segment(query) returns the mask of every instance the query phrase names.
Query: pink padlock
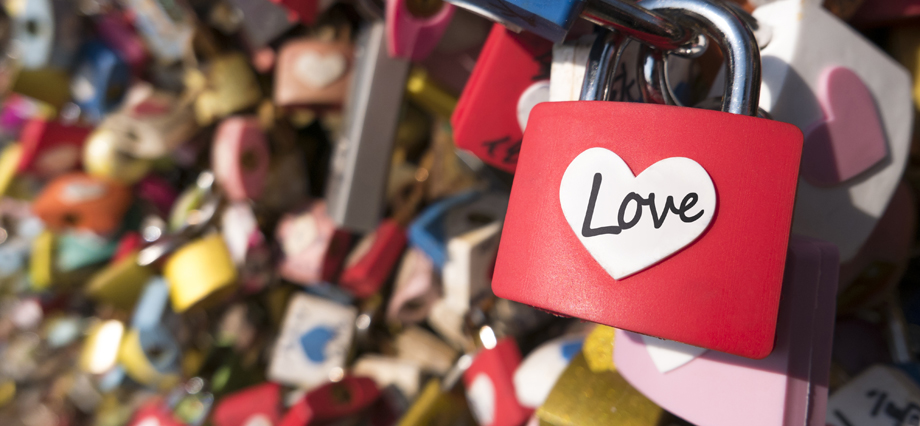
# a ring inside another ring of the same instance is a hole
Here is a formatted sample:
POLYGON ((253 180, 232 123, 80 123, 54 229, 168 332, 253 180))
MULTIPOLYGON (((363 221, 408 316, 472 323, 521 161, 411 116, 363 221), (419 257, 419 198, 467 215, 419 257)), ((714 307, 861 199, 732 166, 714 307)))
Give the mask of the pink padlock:
POLYGON ((387 308, 386 317, 388 321, 397 321, 403 323, 416 323, 426 319, 433 305, 440 298, 441 293, 435 282, 435 271, 433 262, 424 251, 416 248, 409 248, 403 257, 397 274, 395 286, 387 308))
POLYGON ((215 174, 216 180, 231 201, 243 201, 247 199, 257 199, 261 196, 267 177, 270 160, 270 155, 267 141, 260 127, 258 119, 254 117, 232 117, 225 120, 219 125, 214 139, 212 151, 212 166, 215 174))
POLYGON ((388 52, 393 57, 415 61, 422 61, 428 56, 438 43, 448 26, 454 13, 454 6, 441 0, 388 0, 386 6, 386 28, 388 52))
POLYGON ((22 148, 22 153, 17 172, 35 174, 41 177, 52 177, 76 169, 80 164, 82 148, 92 128, 35 118, 26 123, 20 135, 20 141, 22 148))
POLYGON ((755 360, 619 330, 616 335, 614 349, 614 364, 628 382, 661 407, 693 423, 714 426, 744 425, 823 426, 825 421, 835 310, 839 257, 836 247, 824 241, 792 236, 788 253, 774 350, 767 358, 755 360))
POLYGON ((315 284, 324 281, 331 281, 342 265, 352 238, 350 233, 337 229, 334 222, 327 214, 325 201, 319 200, 311 203, 307 208, 292 214, 285 215, 281 220, 276 231, 276 237, 281 242, 283 258, 278 268, 279 275, 286 280, 305 285, 315 284))

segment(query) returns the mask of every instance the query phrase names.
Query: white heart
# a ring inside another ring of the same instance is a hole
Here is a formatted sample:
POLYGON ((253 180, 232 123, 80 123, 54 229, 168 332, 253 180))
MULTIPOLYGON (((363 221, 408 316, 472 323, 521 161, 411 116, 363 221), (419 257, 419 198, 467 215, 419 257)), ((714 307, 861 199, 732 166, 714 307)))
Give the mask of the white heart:
POLYGON ((467 391, 467 396, 475 418, 480 425, 489 425, 493 423, 495 415, 495 399, 496 395, 494 386, 490 378, 485 373, 479 373, 472 382, 467 391))
POLYGON ((666 373, 680 367, 689 362, 695 359, 707 351, 706 349, 674 341, 657 338, 643 335, 642 338, 648 353, 659 372, 666 373))
POLYGON ((344 74, 346 66, 346 59, 340 53, 332 52, 322 55, 315 52, 311 51, 299 55, 294 65, 298 78, 303 82, 312 87, 323 88, 336 81, 344 74))
POLYGON ((561 207, 567 222, 590 254, 613 278, 618 280, 650 267, 696 240, 708 227, 716 208, 716 192, 710 176, 700 164, 690 158, 676 157, 662 159, 635 176, 625 162, 615 153, 606 149, 595 147, 583 151, 569 164, 560 183, 559 196, 561 207), (587 218, 594 187, 598 187, 593 217, 587 218), (644 206, 639 203, 650 198, 654 193, 654 203, 644 206), (657 215, 659 221, 652 220, 657 215))
POLYGON ((539 103, 549 101, 550 97, 550 80, 542 80, 534 83, 525 90, 518 99, 517 108, 517 117, 520 128, 524 132, 531 110, 539 103))

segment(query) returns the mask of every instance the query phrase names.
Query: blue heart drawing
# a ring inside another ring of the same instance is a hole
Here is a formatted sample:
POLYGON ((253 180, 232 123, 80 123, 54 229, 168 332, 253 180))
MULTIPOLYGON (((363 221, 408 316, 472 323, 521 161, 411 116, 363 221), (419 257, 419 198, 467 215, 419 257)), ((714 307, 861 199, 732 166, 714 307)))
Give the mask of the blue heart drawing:
POLYGON ((335 330, 325 326, 318 326, 303 334, 300 339, 301 346, 305 354, 309 360, 315 363, 321 363, 326 360, 325 349, 327 345, 328 341, 332 340, 336 335, 335 330))

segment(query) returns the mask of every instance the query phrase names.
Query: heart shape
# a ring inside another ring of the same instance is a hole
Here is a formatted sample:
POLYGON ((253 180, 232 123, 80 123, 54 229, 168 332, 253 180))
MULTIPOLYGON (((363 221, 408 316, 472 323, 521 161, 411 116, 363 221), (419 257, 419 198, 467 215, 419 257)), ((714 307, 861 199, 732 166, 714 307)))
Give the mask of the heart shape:
POLYGON ((801 171, 803 177, 810 183, 816 186, 829 186, 836 185, 853 178, 884 159, 887 154, 887 141, 878 110, 871 92, 860 77, 849 68, 834 65, 824 70, 820 78, 818 98, 825 117, 807 128, 805 133, 801 171))
POLYGON ((581 152, 568 166, 562 178, 559 189, 559 199, 564 216, 579 240, 598 263, 615 279, 619 280, 654 265, 696 240, 707 228, 714 214, 716 205, 716 192, 709 173, 696 161, 683 157, 666 158, 655 163, 635 177, 627 164, 615 153, 603 148, 594 147, 581 152))
POLYGON ((662 373, 666 373, 682 366, 698 357, 708 350, 706 349, 670 340, 663 339, 642 335, 642 339, 649 355, 658 371, 662 373))
POLYGON ((300 54, 296 60, 294 65, 297 77, 304 83, 310 86, 318 88, 323 88, 327 86, 341 78, 345 72, 347 63, 345 57, 341 54, 337 52, 332 52, 322 55, 314 51, 311 51, 300 54))

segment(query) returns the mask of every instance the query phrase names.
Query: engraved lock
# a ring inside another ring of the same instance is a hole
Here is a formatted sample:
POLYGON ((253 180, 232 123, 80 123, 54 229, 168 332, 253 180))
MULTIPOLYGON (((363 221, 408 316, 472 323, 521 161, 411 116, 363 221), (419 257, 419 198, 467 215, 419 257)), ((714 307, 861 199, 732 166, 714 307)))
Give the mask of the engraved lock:
POLYGON ((517 399, 523 406, 535 409, 543 405, 553 386, 575 356, 581 351, 585 338, 582 334, 557 338, 543 343, 526 356, 514 372, 513 381, 517 399))
POLYGON ((869 368, 835 392, 828 402, 827 415, 827 424, 831 426, 863 425, 872 426, 876 425, 909 424, 920 422, 920 388, 903 372, 890 366, 876 365, 869 368))
MULTIPOLYGON (((531 113, 512 190, 491 288, 497 296, 560 314, 752 358, 763 358, 772 351, 801 149, 801 133, 792 125, 754 117, 759 93, 758 47, 747 23, 727 6, 691 0, 685 2, 644 1, 639 5, 654 10, 680 10, 681 21, 715 38, 730 63, 722 112, 662 105, 614 102, 552 102, 538 105, 531 113), (641 115, 643 119, 613 132, 592 124, 641 115), (731 296, 731 304, 707 298, 712 291, 731 296), (760 188, 757 203, 749 199, 751 187, 760 188), (741 290, 734 283, 743 276, 750 285, 741 290), (560 271, 565 271, 565 282, 559 282, 560 271), (755 157, 758 168, 749 166, 755 157), (656 142, 636 144, 637 140, 656 142)), ((603 100, 609 74, 598 71, 615 68, 596 60, 586 76, 582 100, 603 100)))
POLYGON ((843 263, 853 259, 878 222, 896 189, 909 156, 913 111, 911 104, 909 73, 858 33, 822 8, 820 4, 779 1, 759 7, 753 14, 762 27, 771 29, 770 41, 763 49, 763 79, 760 106, 776 120, 794 124, 804 132, 804 142, 792 229, 794 233, 824 240, 838 245, 843 263))
POLYGON ((485 426, 503 426, 520 425, 532 414, 533 410, 522 405, 516 395, 513 380, 514 373, 522 361, 517 344, 513 338, 503 338, 496 342, 493 334, 491 342, 484 341, 485 348, 475 355, 469 367, 463 374, 463 381, 472 412, 478 424, 485 426))
POLYGON ((33 118, 25 123, 19 136, 21 150, 19 162, 17 166, 17 173, 24 173, 36 175, 45 178, 52 177, 78 169, 81 163, 81 156, 83 147, 92 129, 81 125, 67 124, 57 121, 51 121, 40 118, 33 118))
POLYGON ((105 114, 115 109, 122 100, 128 88, 131 76, 128 64, 122 60, 118 54, 100 41, 90 41, 82 47, 74 73, 71 79, 70 92, 75 104, 80 107, 81 111, 90 122, 99 122, 105 114))
POLYGON ((291 297, 267 372, 267 377, 272 381, 300 387, 308 390, 316 388, 331 380, 338 380, 343 377, 346 358, 351 344, 357 312, 356 308, 298 292, 291 297))
POLYGON ((451 21, 455 8, 452 4, 439 0, 398 0, 386 2, 385 19, 387 29, 388 53, 393 57, 415 61, 422 61, 428 56, 438 43, 451 21))
POLYGON ((294 403, 279 424, 279 426, 297 426, 313 424, 331 421, 351 415, 357 414, 366 409, 378 398, 380 392, 372 379, 365 377, 346 376, 335 382, 326 384, 310 391, 300 400, 294 403))
POLYGON ((238 426, 279 425, 282 418, 282 411, 281 386, 275 383, 268 382, 252 386, 225 396, 216 404, 211 420, 214 426, 238 426))
POLYGON ((275 71, 275 89, 273 97, 274 103, 280 106, 340 106, 344 101, 354 69, 354 48, 352 44, 344 40, 325 41, 317 39, 304 38, 287 41, 281 46, 275 71))
POLYGON ((531 109, 540 102, 549 100, 549 84, 552 55, 552 44, 532 34, 516 34, 495 23, 485 44, 468 83, 465 87, 451 121, 457 146, 472 152, 485 162, 507 172, 513 172, 517 164, 524 128, 531 109))
POLYGON ((336 223, 343 228, 359 232, 370 232, 379 225, 384 209, 386 187, 391 155, 395 142, 404 89, 409 65, 407 61, 390 58, 386 52, 384 23, 376 20, 362 26, 359 31, 356 44, 361 47, 355 59, 354 71, 350 79, 350 91, 343 117, 343 127, 335 145, 325 189, 330 215, 336 223))
POLYGON ((596 371, 591 369, 583 353, 578 353, 556 382, 543 405, 536 412, 536 416, 542 424, 557 426, 568 424, 596 425, 613 424, 625 424, 648 425, 667 424, 672 417, 634 388, 615 370, 596 371))
POLYGON ((181 247, 167 259, 163 269, 163 273, 170 286, 170 296, 173 308, 176 312, 181 313, 210 297, 216 298, 228 291, 232 291, 237 278, 237 271, 226 245, 220 234, 214 233, 188 243, 181 247))
POLYGON ((143 38, 151 52, 158 62, 166 64, 177 62, 191 53, 191 44, 195 29, 193 13, 186 7, 185 2, 177 1, 149 0, 119 0, 120 5, 133 15, 135 19, 133 24, 143 38))
POLYGON ((221 122, 217 129, 212 148, 212 166, 216 180, 230 201, 241 201, 260 198, 267 177, 270 160, 269 146, 256 117, 231 117, 221 122))
POLYGON ((738 422, 767 425, 790 424, 824 425, 829 382, 839 260, 836 247, 823 241, 794 236, 790 242, 774 350, 766 359, 755 360, 623 331, 618 332, 614 349, 614 362, 618 370, 634 387, 663 408, 695 424, 730 425, 738 422))
POLYGON ((59 177, 51 181, 36 198, 32 207, 35 214, 43 220, 49 229, 58 230, 71 228, 90 231, 104 235, 115 231, 119 226, 130 205, 132 197, 130 189, 120 184, 79 173, 71 173, 59 177))
POLYGON ((194 103, 195 118, 200 126, 206 126, 217 120, 256 105, 262 98, 262 91, 247 58, 240 53, 236 53, 215 57, 207 63, 202 71, 190 71, 186 78, 186 83, 193 91, 197 91, 194 103))
POLYGON ((327 213, 326 203, 321 200, 314 201, 306 208, 283 216, 276 230, 276 237, 281 244, 283 257, 278 267, 279 276, 287 280, 304 285, 308 285, 326 281, 332 281, 343 263, 352 239, 351 234, 337 228, 327 213))

